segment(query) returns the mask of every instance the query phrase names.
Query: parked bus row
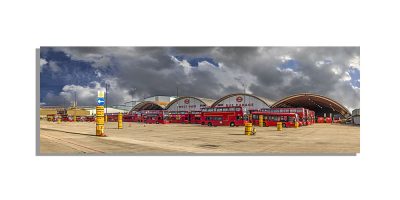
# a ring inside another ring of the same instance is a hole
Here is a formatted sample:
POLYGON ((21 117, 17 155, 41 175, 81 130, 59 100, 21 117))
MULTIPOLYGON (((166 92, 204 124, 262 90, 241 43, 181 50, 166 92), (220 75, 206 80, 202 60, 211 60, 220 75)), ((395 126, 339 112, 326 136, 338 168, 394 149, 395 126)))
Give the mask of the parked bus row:
POLYGON ((251 122, 257 126, 260 115, 263 115, 263 126, 276 126, 276 122, 282 122, 284 127, 294 127, 296 122, 298 122, 300 126, 313 124, 313 112, 303 108, 289 109, 290 110, 285 109, 281 110, 277 108, 271 109, 265 109, 246 111, 241 107, 217 107, 215 108, 205 108, 200 111, 170 111, 158 110, 134 112, 124 116, 124 121, 131 122, 156 123, 157 124, 178 123, 187 124, 198 124, 210 126, 243 126, 245 122, 251 122))
MULTIPOLYGON (((127 114, 123 115, 123 122, 140 122, 150 124, 166 124, 171 123, 194 124, 198 124, 210 126, 244 126, 245 122, 250 122, 258 126, 261 116, 263 119, 263 126, 276 126, 277 122, 282 122, 284 127, 294 127, 297 121, 299 126, 305 126, 315 123, 315 112, 304 108, 272 108, 246 111, 241 107, 217 107, 213 108, 204 108, 200 111, 177 111, 155 110, 146 110, 135 112, 131 112, 127 114)), ((107 114, 107 118, 109 122, 116 122, 118 118, 118 114, 107 114)), ((83 117, 77 116, 77 121, 95 121, 95 117, 83 117)), ((73 121, 72 116, 61 116, 63 121, 73 121)), ((58 116, 53 116, 52 121, 57 121, 54 119, 58 116)), ((318 122, 321 120, 318 117, 318 122)), ((326 121, 330 121, 325 119, 324 119, 326 121)))
MULTIPOLYGON (((65 115, 50 114, 48 115, 47 116, 47 121, 51 121, 54 122, 58 121, 59 117, 63 122, 73 122, 74 120, 73 116, 64 114, 65 115)), ((95 120, 95 116, 76 116, 76 121, 83 122, 94 122, 95 120)))

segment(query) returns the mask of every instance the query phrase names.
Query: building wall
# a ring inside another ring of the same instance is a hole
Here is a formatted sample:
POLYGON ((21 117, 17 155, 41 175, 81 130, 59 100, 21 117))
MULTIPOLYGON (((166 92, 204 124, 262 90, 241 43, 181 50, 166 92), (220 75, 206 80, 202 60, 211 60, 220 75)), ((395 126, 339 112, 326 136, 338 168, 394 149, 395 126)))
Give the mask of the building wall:
POLYGON ((46 115, 57 114, 57 110, 55 109, 40 109, 40 115, 46 115))
POLYGON ((165 96, 155 96, 146 98, 145 97, 145 101, 149 101, 162 102, 170 102, 175 99, 175 97, 165 96))
POLYGON ((169 111, 200 111, 202 107, 203 108, 207 107, 206 104, 199 100, 195 98, 185 98, 177 101, 168 108, 169 111))
POLYGON ((358 125, 360 125, 360 109, 356 109, 352 111, 352 114, 353 124, 358 125))
POLYGON ((352 114, 353 116, 360 115, 360 109, 354 109, 352 112, 352 114))
POLYGON ((74 115, 76 114, 78 116, 85 116, 90 115, 90 112, 88 110, 78 109, 80 108, 76 109, 76 113, 74 109, 68 109, 67 111, 67 115, 74 115))
POLYGON ((270 108, 264 102, 258 99, 251 96, 243 95, 236 95, 231 97, 230 97, 222 101, 217 105, 215 107, 237 106, 241 106, 247 110, 250 110, 264 108, 270 108))

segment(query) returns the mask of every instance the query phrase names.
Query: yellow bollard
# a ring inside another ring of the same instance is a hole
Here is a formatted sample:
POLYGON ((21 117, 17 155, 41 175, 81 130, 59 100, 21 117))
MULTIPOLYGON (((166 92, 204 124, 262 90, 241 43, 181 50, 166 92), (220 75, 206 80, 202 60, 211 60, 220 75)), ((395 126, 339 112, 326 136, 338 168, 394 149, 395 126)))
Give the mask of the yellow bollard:
POLYGON ((99 136, 105 136, 104 131, 104 107, 102 106, 96 106, 96 135, 99 136))
POLYGON ((119 113, 118 116, 118 129, 122 129, 123 128, 122 123, 122 113, 119 113))
POLYGON ((251 135, 252 133, 252 123, 245 123, 245 135, 251 135))
POLYGON ((296 121, 295 124, 295 128, 298 128, 299 126, 299 122, 296 121))
POLYGON ((277 122, 277 131, 282 131, 282 122, 277 122))
POLYGON ((76 122, 76 115, 73 116, 73 121, 76 122))
POLYGON ((62 123, 61 122, 61 117, 58 117, 57 120, 58 124, 62 123))
POLYGON ((105 120, 106 124, 108 121, 108 117, 109 116, 105 115, 105 120))
POLYGON ((259 115, 259 126, 262 127, 263 127, 263 115, 259 115))

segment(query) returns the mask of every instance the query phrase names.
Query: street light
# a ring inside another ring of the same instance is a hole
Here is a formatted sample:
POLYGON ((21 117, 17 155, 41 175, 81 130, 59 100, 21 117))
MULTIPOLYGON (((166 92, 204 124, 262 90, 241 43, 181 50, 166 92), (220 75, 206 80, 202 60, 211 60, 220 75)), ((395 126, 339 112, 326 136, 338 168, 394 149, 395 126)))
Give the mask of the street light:
POLYGON ((107 113, 108 98, 107 97, 109 84, 106 83, 105 86, 106 91, 105 92, 105 101, 106 115, 107 116, 108 111, 107 113))
POLYGON ((134 88, 131 90, 132 100, 132 109, 134 106, 134 99, 133 101, 134 97, 134 93, 136 90, 136 88, 134 88))

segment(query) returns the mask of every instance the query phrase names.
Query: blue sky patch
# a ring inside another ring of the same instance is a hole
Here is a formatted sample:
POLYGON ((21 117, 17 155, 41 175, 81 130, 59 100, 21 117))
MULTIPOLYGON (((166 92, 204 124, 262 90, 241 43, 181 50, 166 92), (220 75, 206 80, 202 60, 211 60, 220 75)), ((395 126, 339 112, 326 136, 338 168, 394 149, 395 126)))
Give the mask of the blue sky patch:
POLYGON ((212 59, 213 58, 207 57, 193 57, 182 55, 177 55, 173 57, 180 61, 186 60, 192 67, 198 67, 198 64, 201 62, 206 61, 211 64, 215 66, 215 67, 219 67, 219 64, 212 59))
POLYGON ((290 69, 294 70, 298 68, 298 62, 296 60, 290 59, 288 60, 287 60, 280 65, 280 68, 285 69, 290 69))
POLYGON ((102 78, 98 77, 96 72, 100 72, 102 74, 112 75, 114 72, 112 68, 106 68, 96 69, 92 67, 91 63, 84 61, 79 61, 73 60, 63 52, 55 51, 51 48, 44 48, 43 51, 41 47, 41 53, 40 58, 46 60, 47 64, 44 65, 40 74, 40 98, 41 100, 50 92, 54 94, 60 93, 65 85, 80 85, 82 86, 90 84, 90 82, 95 81, 101 82, 102 78), (49 62, 53 61, 59 68, 59 71, 52 71, 49 66, 49 62))
POLYGON ((349 74, 351 78, 351 84, 355 87, 361 88, 360 87, 360 70, 355 68, 350 68, 349 70, 349 74))

